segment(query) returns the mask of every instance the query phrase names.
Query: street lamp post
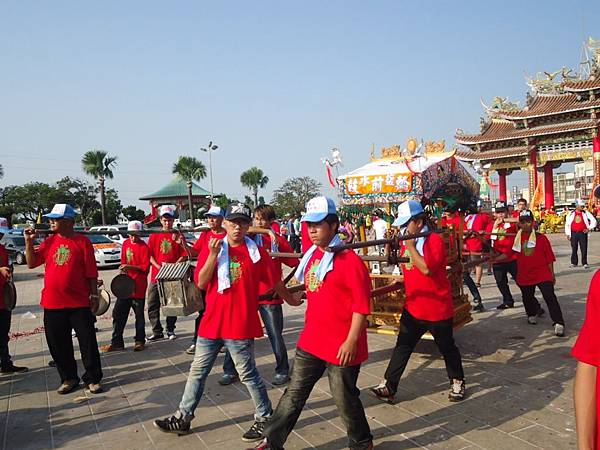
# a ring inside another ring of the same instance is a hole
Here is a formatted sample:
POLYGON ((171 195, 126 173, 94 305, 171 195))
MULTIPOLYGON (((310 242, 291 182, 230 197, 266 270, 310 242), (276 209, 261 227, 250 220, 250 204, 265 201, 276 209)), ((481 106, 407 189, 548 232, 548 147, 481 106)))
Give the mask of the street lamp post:
POLYGON ((209 172, 210 176, 211 192, 211 203, 212 203, 214 195, 213 177, 212 168, 212 151, 216 150, 218 147, 217 145, 213 145, 213 141, 210 141, 207 148, 201 148, 200 150, 209 154, 209 172))

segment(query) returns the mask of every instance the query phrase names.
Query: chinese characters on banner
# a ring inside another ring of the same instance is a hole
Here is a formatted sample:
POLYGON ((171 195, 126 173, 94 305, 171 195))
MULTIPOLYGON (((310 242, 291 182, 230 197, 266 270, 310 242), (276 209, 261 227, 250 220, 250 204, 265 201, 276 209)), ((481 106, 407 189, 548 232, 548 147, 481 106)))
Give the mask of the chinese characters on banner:
POLYGON ((372 175, 349 177, 346 180, 346 193, 350 195, 369 194, 401 193, 410 192, 412 189, 412 176, 409 172, 408 174, 394 174, 372 175))

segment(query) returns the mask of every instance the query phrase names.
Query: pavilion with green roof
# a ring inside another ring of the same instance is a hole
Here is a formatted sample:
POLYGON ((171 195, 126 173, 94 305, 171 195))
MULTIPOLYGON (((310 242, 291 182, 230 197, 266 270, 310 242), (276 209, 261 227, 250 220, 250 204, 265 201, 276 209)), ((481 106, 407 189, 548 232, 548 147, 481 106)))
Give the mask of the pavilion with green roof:
MULTIPOLYGON (((145 218, 145 222, 148 223, 157 220, 156 211, 159 206, 165 204, 171 204, 175 205, 180 213, 180 220, 186 220, 188 217, 187 211, 188 203, 188 189, 186 180, 176 176, 172 181, 157 191, 147 195, 140 197, 140 200, 146 200, 150 202, 151 210, 151 214, 145 218)), ((209 206, 211 202, 211 193, 205 189, 196 182, 192 180, 192 201, 194 205, 198 207, 203 206, 209 206)))

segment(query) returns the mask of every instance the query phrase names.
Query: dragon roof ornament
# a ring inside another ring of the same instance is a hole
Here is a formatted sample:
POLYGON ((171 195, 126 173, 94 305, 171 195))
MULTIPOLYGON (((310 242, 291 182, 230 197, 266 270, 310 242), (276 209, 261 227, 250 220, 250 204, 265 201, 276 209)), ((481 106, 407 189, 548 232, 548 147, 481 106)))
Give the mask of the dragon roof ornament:
POLYGON ((554 72, 549 72, 545 71, 537 73, 535 77, 525 76, 526 82, 534 94, 548 94, 555 95, 564 93, 564 84, 568 82, 578 81, 581 80, 581 76, 572 70, 564 66, 561 69, 554 72))
POLYGON ((502 112, 517 111, 522 111, 521 107, 519 106, 519 102, 514 102, 508 101, 507 97, 497 96, 493 98, 491 106, 487 106, 481 99, 480 101, 488 117, 493 117, 502 112))

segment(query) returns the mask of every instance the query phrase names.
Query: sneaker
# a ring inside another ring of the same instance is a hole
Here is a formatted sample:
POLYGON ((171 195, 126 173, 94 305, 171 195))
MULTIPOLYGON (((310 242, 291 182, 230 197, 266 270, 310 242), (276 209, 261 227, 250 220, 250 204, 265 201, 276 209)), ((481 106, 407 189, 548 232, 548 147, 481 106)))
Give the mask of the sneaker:
POLYGON ((27 367, 15 366, 11 361, 11 363, 7 365, 0 368, 0 373, 3 374, 21 373, 26 372, 29 370, 27 367))
POLYGON ((276 374, 272 382, 273 385, 278 386, 283 385, 289 382, 291 380, 290 379, 289 375, 285 374, 276 374))
POLYGON ((111 344, 109 344, 101 347, 100 350, 103 353, 107 353, 121 351, 125 350, 124 346, 115 346, 111 344))
POLYGON ((264 438, 263 432, 267 421, 255 421, 248 431, 243 434, 242 439, 245 442, 252 442, 260 440, 264 438))
POLYGON ((195 353, 195 348, 196 348, 195 344, 191 344, 184 352, 190 355, 194 355, 195 353))
POLYGON ((482 303, 478 303, 474 305, 472 309, 476 312, 483 312, 484 310, 485 309, 483 304, 482 303))
POLYGON ((145 348, 145 343, 140 341, 136 341, 134 345, 133 350, 134 351, 138 352, 139 351, 143 351, 145 348))
POLYGON ((102 392, 104 390, 99 382, 97 383, 91 383, 87 385, 88 390, 93 394, 97 394, 102 392))
POLYGON ((171 433, 179 435, 185 435, 190 433, 190 425, 191 421, 187 421, 182 418, 178 412, 177 414, 167 418, 163 419, 158 419, 154 421, 154 425, 162 431, 166 433, 171 433))
POLYGON ((565 334, 565 329, 564 325, 558 323, 554 325, 554 331, 555 335, 559 337, 563 337, 565 334))
POLYGON ((530 316, 527 318, 527 322, 531 325, 536 325, 537 323, 537 316, 530 316))
POLYGON ((220 385, 225 386, 229 385, 239 380, 239 376, 237 375, 224 374, 226 373, 222 374, 218 382, 220 385))
POLYGON ((503 310, 511 308, 515 307, 514 306, 513 304, 502 303, 495 308, 498 310, 503 310))
POLYGON ((370 392, 376 397, 381 400, 390 404, 394 402, 395 397, 395 393, 392 393, 388 387, 385 380, 375 387, 370 388, 370 392))
POLYGON ((170 340, 175 340, 177 337, 178 336, 174 333, 176 332, 167 332, 167 338, 170 340))
POLYGON ((448 397, 450 402, 457 402, 463 400, 465 396, 465 384, 464 380, 453 380, 448 397))
POLYGON ((62 395, 67 394, 71 392, 76 389, 79 385, 79 380, 65 380, 57 390, 57 393, 62 395))
POLYGON ((164 339, 164 335, 162 334, 154 334, 146 338, 146 341, 150 341, 150 342, 159 340, 164 339))
POLYGON ((578 267, 577 266, 577 264, 570 264, 569 267, 572 268, 578 267))
POLYGON ((265 437, 259 444, 252 448, 246 449, 247 450, 269 450, 272 448, 265 437))
POLYGON ((589 267, 589 265, 588 264, 584 264, 583 267, 584 269, 588 269, 589 267))

